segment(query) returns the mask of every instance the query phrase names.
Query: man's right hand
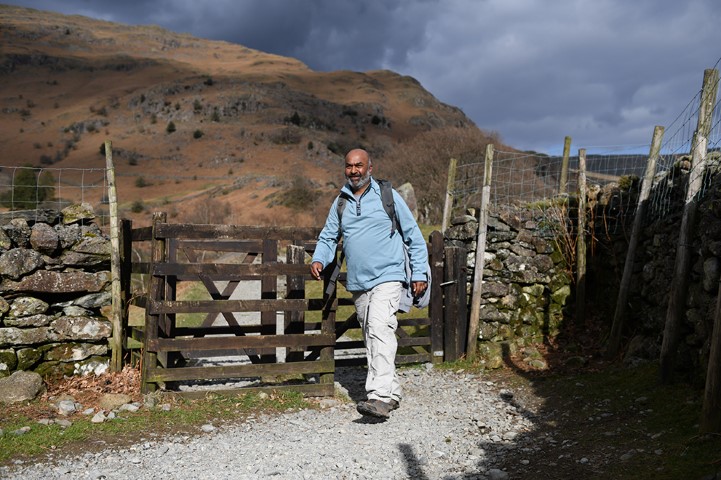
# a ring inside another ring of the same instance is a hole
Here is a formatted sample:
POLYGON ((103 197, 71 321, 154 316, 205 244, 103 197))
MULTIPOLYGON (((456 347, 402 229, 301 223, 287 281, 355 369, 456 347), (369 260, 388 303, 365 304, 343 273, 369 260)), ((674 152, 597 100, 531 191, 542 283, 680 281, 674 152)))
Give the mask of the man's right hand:
POLYGON ((321 280, 321 273, 323 269, 323 267, 322 263, 318 262, 313 262, 310 267, 310 272, 313 278, 317 280, 321 280))

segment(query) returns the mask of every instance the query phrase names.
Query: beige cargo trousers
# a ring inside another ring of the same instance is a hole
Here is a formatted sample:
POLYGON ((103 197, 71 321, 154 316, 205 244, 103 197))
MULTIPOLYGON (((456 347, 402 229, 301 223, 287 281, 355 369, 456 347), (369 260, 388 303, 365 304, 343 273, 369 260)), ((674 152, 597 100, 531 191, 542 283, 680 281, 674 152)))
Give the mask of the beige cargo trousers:
POLYGON ((353 298, 358 319, 362 329, 366 351, 368 370, 365 387, 368 399, 374 399, 386 402, 393 400, 400 402, 402 395, 402 390, 396 374, 395 359, 397 348, 397 339, 395 333, 398 326, 396 314, 399 307, 402 291, 402 282, 387 282, 378 285, 367 291, 354 293, 353 298))

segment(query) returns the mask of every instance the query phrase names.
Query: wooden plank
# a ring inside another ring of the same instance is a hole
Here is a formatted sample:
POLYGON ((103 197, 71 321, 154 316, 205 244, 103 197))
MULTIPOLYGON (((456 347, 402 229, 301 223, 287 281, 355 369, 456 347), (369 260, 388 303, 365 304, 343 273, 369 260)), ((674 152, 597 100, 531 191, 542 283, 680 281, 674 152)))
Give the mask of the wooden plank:
MULTIPOLYGON (((303 267, 303 272, 299 275, 287 275, 286 280, 286 299, 305 299, 305 276, 308 272, 309 268, 305 263, 305 252, 302 246, 296 245, 289 245, 286 251, 286 264, 303 267)), ((303 334, 305 325, 305 311, 297 312, 286 312, 284 316, 284 334, 303 334)), ((286 352, 286 362, 295 362, 303 360, 303 352, 298 349, 288 349, 286 352)))
MULTIPOLYGON (((458 320, 460 296, 460 292, 461 288, 458 284, 458 270, 459 258, 462 256, 460 247, 446 247, 445 252, 446 263, 444 274, 444 283, 446 283, 444 317, 444 361, 454 361, 460 358, 460 352, 458 346, 458 320)), ((462 289, 465 291, 465 281, 462 289)))
POLYGON ((396 355, 396 364, 401 364, 422 363, 426 363, 431 361, 431 353, 425 354, 403 355, 396 355))
POLYGON ((137 228, 131 230, 131 238, 132 242, 148 241, 152 240, 152 225, 147 227, 143 227, 137 228))
POLYGON ((297 311, 306 310, 308 306, 308 301, 304 299, 269 299, 267 300, 201 300, 173 301, 169 300, 157 301, 150 301, 147 307, 152 314, 181 313, 212 313, 235 312, 264 312, 297 311))
POLYGON ((444 349, 443 305, 443 298, 444 292, 440 281, 443 277, 444 253, 444 241, 442 232, 435 231, 430 234, 430 262, 433 281, 431 285, 431 298, 428 310, 429 316, 431 320, 431 349, 433 357, 432 359, 433 363, 439 363, 443 362, 444 354, 444 349))
POLYGON ((230 252, 245 253, 252 252, 257 253, 261 251, 262 247, 262 241, 258 240, 244 240, 240 239, 232 240, 219 240, 212 239, 208 240, 182 240, 178 243, 180 249, 200 250, 220 252, 230 252))
POLYGON ((194 399, 200 399, 215 395, 228 396, 237 396, 249 394, 266 393, 293 391, 299 392, 306 396, 311 397, 333 396, 335 392, 333 384, 295 384, 291 385, 276 385, 260 387, 242 387, 234 389, 226 389, 195 391, 171 392, 170 394, 183 398, 194 399))
POLYGON ((263 275, 297 275, 310 277, 309 270, 306 265, 290 265, 282 263, 260 264, 250 264, 252 265, 241 264, 198 263, 166 263, 154 265, 152 272, 154 275, 173 276, 181 276, 202 275, 215 280, 239 280, 245 278, 252 278, 263 275))
POLYGON ((586 168, 586 149, 579 149, 578 157, 579 161, 578 186, 578 230, 576 242, 576 309, 575 321, 576 325, 581 326, 585 325, 586 306, 585 297, 586 288, 587 234, 586 228, 587 222, 587 201, 586 168))
POLYGON ((308 346, 333 346, 335 342, 335 336, 326 334, 303 335, 270 335, 209 337, 197 338, 159 338, 146 340, 150 349, 157 352, 170 351, 234 350, 249 348, 293 347, 308 346))
POLYGON ((155 382, 180 381, 202 379, 224 379, 267 376, 274 375, 294 375, 331 372, 334 368, 334 362, 326 362, 316 361, 314 362, 303 362, 264 364, 253 364, 206 367, 185 367, 164 369, 156 368, 149 372, 149 380, 155 382))
MULTIPOLYGON (((148 393, 157 389, 157 384, 147 381, 147 372, 151 369, 156 367, 158 362, 157 351, 153 346, 153 342, 157 341, 158 335, 159 316, 146 308, 145 316, 144 339, 143 353, 141 363, 141 393, 148 393)), ((151 246, 151 264, 164 263, 166 256, 166 245, 164 240, 155 238, 154 233, 159 225, 166 220, 166 215, 162 212, 154 212, 152 222, 153 240, 151 246)), ((149 283, 148 303, 152 303, 155 300, 160 299, 163 291, 163 279, 160 277, 151 277, 149 283)))
POLYGON ((211 238, 216 240, 229 239, 287 240, 302 239, 316 239, 320 233, 321 228, 311 227, 273 226, 268 227, 254 226, 220 225, 174 224, 160 224, 156 234, 158 238, 177 238, 182 240, 203 239, 211 238))
POLYGON ((136 274, 149 274, 151 270, 151 264, 148 262, 133 262, 131 265, 131 273, 136 274))

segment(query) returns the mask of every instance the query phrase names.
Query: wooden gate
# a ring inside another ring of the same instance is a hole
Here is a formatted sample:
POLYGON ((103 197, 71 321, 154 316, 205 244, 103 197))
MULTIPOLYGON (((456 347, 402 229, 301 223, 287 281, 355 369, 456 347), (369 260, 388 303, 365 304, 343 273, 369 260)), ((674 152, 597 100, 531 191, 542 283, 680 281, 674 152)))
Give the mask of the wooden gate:
MULTIPOLYGON (((123 288, 128 306, 144 308, 144 322, 127 328, 127 347, 138 346, 134 353, 141 365, 143 393, 160 388, 180 391, 188 396, 208 394, 196 384, 208 382, 232 382, 232 389, 212 388, 214 393, 237 393, 258 390, 293 389, 312 396, 333 395, 335 365, 365 364, 365 354, 350 296, 342 287, 337 297, 324 298, 325 284, 311 279, 307 262, 314 251, 319 229, 311 228, 168 224, 164 213, 155 213, 151 227, 133 229, 130 221, 123 222, 123 288), (144 276, 142 293, 131 294, 131 275, 144 276), (143 257, 143 245, 147 261, 137 261, 143 257)), ((444 327, 443 287, 461 282, 444 277, 442 235, 434 231, 429 250, 434 279, 430 307, 399 316, 397 363, 443 362, 445 348, 458 357, 455 328, 444 327)), ((344 285, 346 275, 342 273, 338 283, 344 285)), ((453 315, 458 315, 456 298, 453 315)), ((328 265, 327 273, 336 265, 328 265)))

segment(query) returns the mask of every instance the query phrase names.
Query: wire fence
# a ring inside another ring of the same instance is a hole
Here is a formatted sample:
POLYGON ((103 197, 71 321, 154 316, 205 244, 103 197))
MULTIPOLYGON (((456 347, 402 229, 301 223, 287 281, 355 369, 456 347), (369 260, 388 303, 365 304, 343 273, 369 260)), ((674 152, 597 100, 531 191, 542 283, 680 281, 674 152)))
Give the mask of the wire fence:
MULTIPOLYGON (((649 153, 617 153, 632 147, 636 151, 649 151, 653 131, 649 130, 649 144, 594 147, 586 147, 586 182, 590 200, 610 205, 608 210, 613 218, 605 220, 605 228, 611 231, 624 227, 626 220, 631 219, 637 207, 635 196, 627 193, 629 187, 643 179, 649 158, 649 153), (620 188, 605 188, 611 184, 620 188)), ((646 221, 652 222, 666 216, 681 213, 687 185, 679 182, 681 175, 691 173, 691 153, 696 146, 696 133, 703 92, 699 91, 665 131, 650 197, 646 221)), ((496 150, 493 155, 490 201, 491 206, 512 205, 527 205, 560 197, 563 156, 549 156, 536 153, 504 151, 496 150)), ((484 157, 480 154, 475 157, 466 155, 466 161, 457 165, 450 195, 454 200, 451 216, 459 215, 471 207, 476 208, 480 206, 484 172, 484 157)), ((712 111, 711 128, 708 137, 706 162, 693 168, 707 168, 698 196, 703 197, 710 186, 711 174, 719 170, 721 161, 721 109, 717 100, 712 111)), ((565 193, 573 197, 578 194, 579 156, 569 156, 565 193)), ((711 88, 716 91, 718 87, 717 81, 711 88)))
POLYGON ((15 218, 23 218, 35 221, 45 218, 45 212, 52 210, 60 211, 73 204, 85 203, 92 206, 96 216, 95 222, 103 229, 109 228, 108 188, 106 168, 64 168, 13 166, 0 166, 0 210, 5 221, 9 221, 15 218))

